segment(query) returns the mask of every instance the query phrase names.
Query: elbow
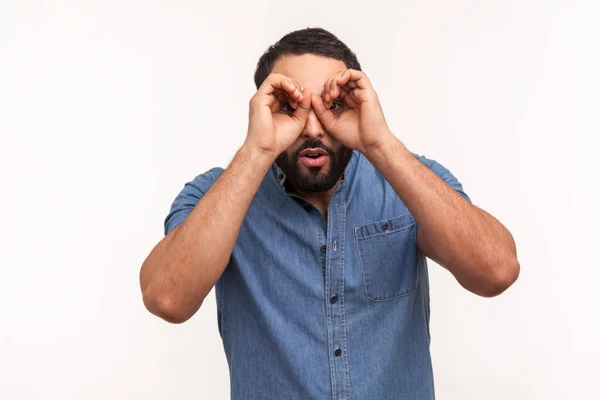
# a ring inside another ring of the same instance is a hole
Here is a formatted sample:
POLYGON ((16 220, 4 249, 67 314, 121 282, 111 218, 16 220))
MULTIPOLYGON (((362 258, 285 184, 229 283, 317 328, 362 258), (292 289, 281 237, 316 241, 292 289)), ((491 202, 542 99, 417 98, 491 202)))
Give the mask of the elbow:
POLYGON ((148 289, 142 292, 144 304, 148 311, 166 321, 173 324, 180 324, 187 321, 194 314, 189 312, 182 306, 178 296, 164 292, 154 291, 148 289))
POLYGON ((189 311, 189 307, 185 307, 184 299, 182 295, 183 290, 164 283, 169 280, 155 271, 160 270, 153 264, 149 256, 143 264, 139 275, 143 303, 147 310, 154 315, 168 322, 175 324, 181 324, 191 318, 194 313, 189 311))
POLYGON ((484 297, 494 297, 500 295, 510 287, 518 279, 520 272, 520 265, 516 257, 517 256, 510 256, 507 261, 501 263, 497 263, 491 270, 487 284, 478 294, 484 297))

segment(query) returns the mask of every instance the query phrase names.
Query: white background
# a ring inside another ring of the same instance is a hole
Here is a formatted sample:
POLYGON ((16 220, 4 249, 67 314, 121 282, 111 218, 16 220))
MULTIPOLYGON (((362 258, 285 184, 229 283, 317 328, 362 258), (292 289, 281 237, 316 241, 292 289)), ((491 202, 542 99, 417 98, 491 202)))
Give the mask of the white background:
POLYGON ((190 322, 173 326, 149 314, 142 303, 138 280, 139 268, 154 244, 162 238, 163 220, 174 197, 188 180, 214 166, 226 167, 245 137, 249 99, 254 91, 252 76, 258 58, 267 47, 291 30, 322 25, 354 49, 379 95, 391 129, 413 151, 439 161, 457 176, 474 202, 500 219, 515 235, 522 270, 519 281, 501 297, 485 300, 463 290, 448 272, 431 262, 432 350, 438 399, 597 399, 597 380, 600 373, 600 263, 597 256, 600 196, 594 155, 598 153, 600 7, 593 1, 454 0, 321 2, 252 1, 229 4, 197 1, 0 1, 0 204, 2 227, 0 234, 0 399, 227 399, 229 393, 227 365, 218 333, 213 292, 190 322))

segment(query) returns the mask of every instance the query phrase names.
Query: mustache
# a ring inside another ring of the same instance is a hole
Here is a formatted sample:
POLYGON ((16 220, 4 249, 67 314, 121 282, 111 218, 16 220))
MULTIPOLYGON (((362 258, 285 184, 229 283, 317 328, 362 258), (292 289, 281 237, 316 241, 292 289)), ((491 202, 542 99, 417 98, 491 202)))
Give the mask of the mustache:
POLYGON ((306 149, 315 149, 319 148, 322 149, 327 152, 328 155, 331 156, 335 154, 333 150, 327 146, 326 146, 319 140, 320 141, 312 142, 304 142, 295 152, 295 158, 298 158, 300 153, 306 149))

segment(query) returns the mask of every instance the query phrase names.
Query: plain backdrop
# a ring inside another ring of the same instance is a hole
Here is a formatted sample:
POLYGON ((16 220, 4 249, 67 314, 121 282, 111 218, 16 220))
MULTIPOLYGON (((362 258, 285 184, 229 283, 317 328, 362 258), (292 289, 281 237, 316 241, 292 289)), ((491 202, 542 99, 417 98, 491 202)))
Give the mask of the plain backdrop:
POLYGON ((215 166, 226 167, 246 137, 248 102, 255 90, 252 78, 257 59, 268 46, 293 29, 320 26, 330 30, 354 50, 377 91, 391 130, 410 150, 441 162, 456 175, 475 204, 492 213, 510 229, 517 241, 521 272, 518 282, 500 297, 486 300, 464 291, 449 273, 430 261, 432 309, 432 350, 437 396, 440 400, 597 399, 600 365, 600 330, 599 193, 595 159, 598 153, 600 7, 595 1, 469 0, 290 2, 256 0, 247 2, 187 1, 0 1, 0 312, 0 399, 228 399, 228 368, 218 332, 213 291, 193 319, 181 325, 171 325, 151 315, 143 306, 138 279, 140 266, 153 246, 162 238, 164 216, 185 182, 215 166))

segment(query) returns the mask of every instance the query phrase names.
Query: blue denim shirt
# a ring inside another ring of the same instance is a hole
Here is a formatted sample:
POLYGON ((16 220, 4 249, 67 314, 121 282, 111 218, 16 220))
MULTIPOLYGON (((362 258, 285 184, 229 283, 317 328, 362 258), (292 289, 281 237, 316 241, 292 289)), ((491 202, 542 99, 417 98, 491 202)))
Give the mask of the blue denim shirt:
MULTIPOLYGON (((409 210, 386 180, 361 153, 354 151, 342 178, 329 202, 327 222, 317 209, 304 199, 285 192, 285 174, 274 163, 263 180, 243 222, 228 265, 215 286, 219 329, 230 371, 230 394, 232 400, 273 399, 390 399, 423 400, 434 399, 434 385, 430 353, 429 308, 429 290, 426 257, 417 249, 416 238, 417 226, 409 210)), ((187 183, 175 200, 165 221, 165 235, 182 222, 222 172, 223 168, 213 168, 187 183)), ((440 164, 421 156, 415 156, 469 201, 457 179, 440 164)))

